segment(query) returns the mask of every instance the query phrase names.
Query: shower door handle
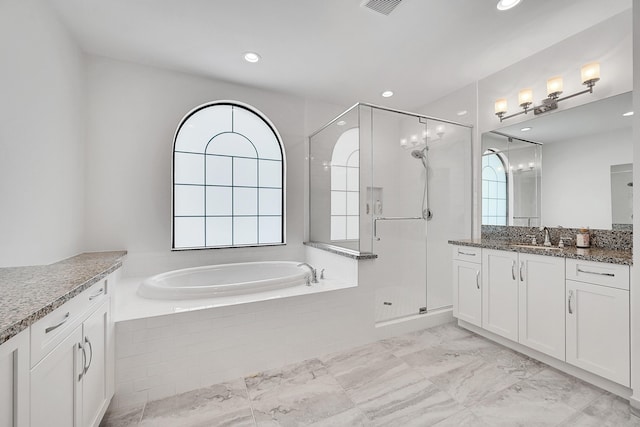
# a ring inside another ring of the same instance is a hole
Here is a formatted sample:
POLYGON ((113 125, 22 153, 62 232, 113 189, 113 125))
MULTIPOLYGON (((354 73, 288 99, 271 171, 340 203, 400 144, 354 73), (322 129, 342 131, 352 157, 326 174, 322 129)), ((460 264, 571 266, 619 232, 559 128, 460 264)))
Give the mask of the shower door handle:
POLYGON ((376 217, 378 218, 374 218, 374 232, 373 234, 374 238, 379 239, 377 235, 377 222, 380 221, 385 221, 406 220, 424 220, 424 218, 422 217, 376 217))

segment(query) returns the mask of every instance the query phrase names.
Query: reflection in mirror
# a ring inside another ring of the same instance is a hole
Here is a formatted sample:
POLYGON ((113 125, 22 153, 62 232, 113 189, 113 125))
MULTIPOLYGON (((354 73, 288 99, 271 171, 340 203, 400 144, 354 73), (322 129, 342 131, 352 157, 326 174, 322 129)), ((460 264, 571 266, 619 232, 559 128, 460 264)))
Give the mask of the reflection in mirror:
POLYGON ((536 226, 540 225, 540 189, 541 145, 515 138, 496 132, 492 132, 482 135, 483 156, 482 161, 482 225, 493 225, 536 226))
MULTIPOLYGON (((632 93, 628 92, 565 110, 539 115, 528 121, 516 123, 482 135, 483 153, 494 147, 508 159, 507 192, 508 225, 534 225, 562 226, 570 228, 589 227, 599 229, 612 229, 614 224, 630 224, 629 212, 618 215, 616 206, 631 206, 631 191, 613 190, 614 180, 612 166, 629 164, 632 158, 632 121, 629 115, 624 115, 632 110, 632 93), (540 154, 524 155, 525 150, 516 158, 518 139, 520 147, 528 145, 524 140, 539 143, 540 154), (527 170, 536 170, 537 178, 527 177, 527 170), (628 198, 623 202, 618 202, 616 191, 628 198), (544 170, 540 170, 542 154, 544 154, 544 170), (540 217, 535 219, 536 209, 540 217), (538 190, 537 194, 532 193, 534 188, 538 190), (537 208, 532 207, 538 202, 537 208), (499 141, 501 133, 503 140, 499 141)), ((483 185, 483 224, 487 224, 484 217, 485 209, 484 202, 485 194, 483 185)), ((614 227, 632 227, 628 225, 614 227)))
POLYGON ((633 208, 632 198, 633 188, 633 164, 611 165, 611 197, 612 219, 613 223, 612 226, 614 230, 632 230, 633 208))

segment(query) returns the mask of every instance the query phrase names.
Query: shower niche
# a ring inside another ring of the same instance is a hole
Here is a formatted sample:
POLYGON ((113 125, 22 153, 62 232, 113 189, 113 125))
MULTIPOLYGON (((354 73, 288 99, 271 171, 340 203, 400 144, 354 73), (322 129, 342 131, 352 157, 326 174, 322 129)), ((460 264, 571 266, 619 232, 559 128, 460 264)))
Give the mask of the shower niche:
POLYGON ((372 263, 375 271, 375 303, 376 321, 383 322, 452 306, 451 278, 448 239, 471 238, 471 127, 372 105, 360 103, 352 107, 309 137, 309 239, 314 245, 357 254, 376 254, 377 259, 364 261, 372 263))

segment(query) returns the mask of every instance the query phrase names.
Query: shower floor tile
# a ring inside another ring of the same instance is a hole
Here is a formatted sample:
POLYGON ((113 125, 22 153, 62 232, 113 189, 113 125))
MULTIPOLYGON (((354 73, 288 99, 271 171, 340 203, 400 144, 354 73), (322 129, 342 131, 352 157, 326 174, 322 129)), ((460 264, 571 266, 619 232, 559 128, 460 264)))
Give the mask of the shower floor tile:
POLYGON ((155 401, 134 409, 107 411, 101 427, 176 426, 313 426, 319 427, 396 426, 478 427, 491 426, 640 426, 640 419, 630 414, 627 402, 600 389, 451 324, 400 336, 276 369, 155 401))

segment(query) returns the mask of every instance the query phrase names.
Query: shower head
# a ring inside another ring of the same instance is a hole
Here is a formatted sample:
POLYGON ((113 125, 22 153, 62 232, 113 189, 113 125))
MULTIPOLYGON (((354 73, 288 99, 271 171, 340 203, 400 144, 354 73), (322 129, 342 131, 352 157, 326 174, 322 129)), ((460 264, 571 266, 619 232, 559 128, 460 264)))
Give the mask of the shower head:
POLYGON ((424 159, 426 156, 427 147, 424 148, 420 150, 415 150, 411 151, 412 158, 413 157, 417 159, 424 159))

